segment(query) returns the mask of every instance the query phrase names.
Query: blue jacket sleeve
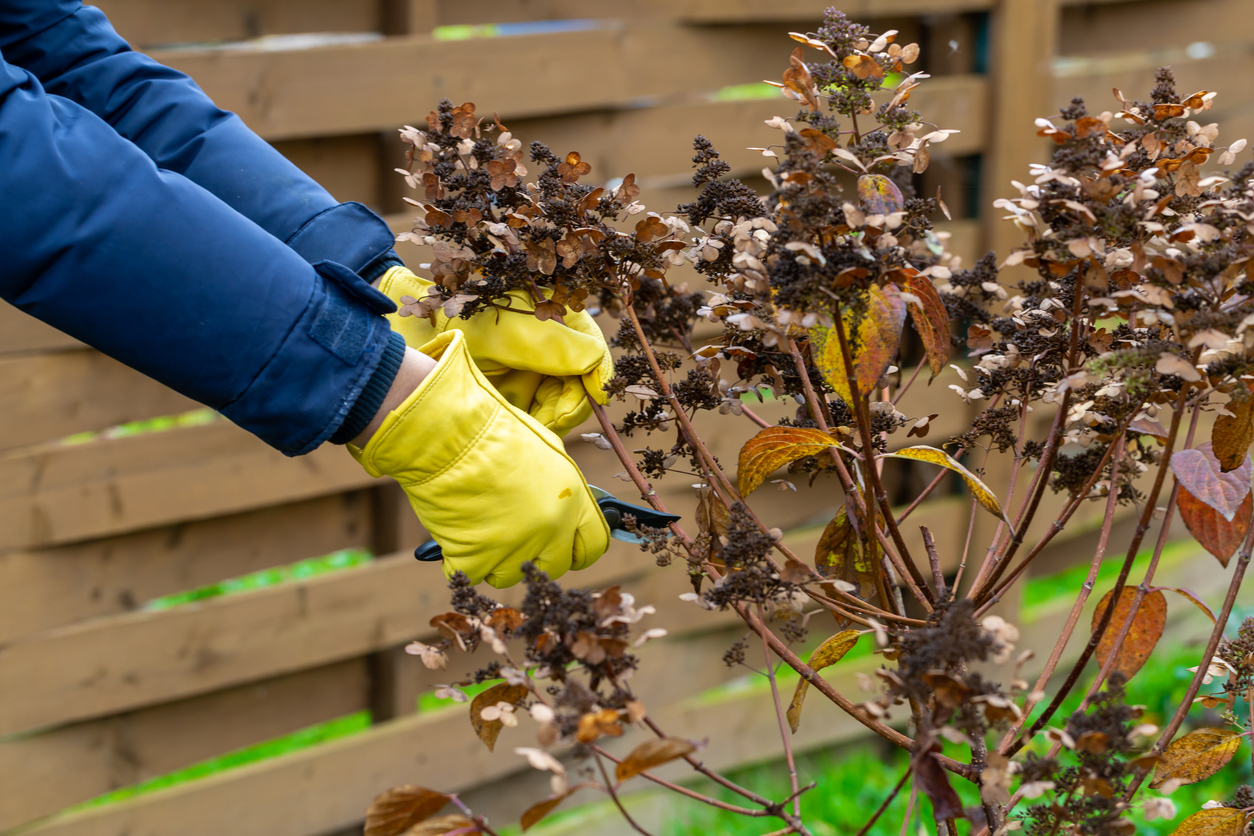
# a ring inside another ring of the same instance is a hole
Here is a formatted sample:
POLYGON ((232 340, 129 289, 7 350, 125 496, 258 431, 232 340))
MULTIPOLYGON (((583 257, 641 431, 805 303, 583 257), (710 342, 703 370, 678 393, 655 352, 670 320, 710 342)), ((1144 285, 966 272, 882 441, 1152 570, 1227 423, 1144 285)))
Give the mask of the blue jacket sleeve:
POLYGON ((67 99, 47 94, 34 75, 7 63, 0 51, 0 250, 0 298, 214 409, 290 456, 307 452, 333 435, 349 414, 395 341, 383 314, 394 306, 345 266, 323 261, 312 265, 264 229, 191 180, 161 167, 97 116, 67 99))
POLYGON ((237 116, 217 108, 190 78, 130 49, 98 9, 83 6, 79 0, 0 0, 0 49, 8 62, 34 74, 48 93, 74 101, 95 114, 146 153, 160 168, 182 174, 295 250, 311 264, 325 259, 341 263, 370 280, 395 258, 392 233, 378 216, 359 203, 337 204, 330 194, 245 126, 237 116))

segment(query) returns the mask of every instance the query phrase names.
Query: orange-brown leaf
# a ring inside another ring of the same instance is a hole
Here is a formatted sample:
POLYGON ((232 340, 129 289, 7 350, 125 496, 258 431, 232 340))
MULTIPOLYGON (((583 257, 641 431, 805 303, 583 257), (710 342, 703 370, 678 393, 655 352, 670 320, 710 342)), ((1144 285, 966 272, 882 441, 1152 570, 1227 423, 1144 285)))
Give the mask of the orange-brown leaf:
POLYGON ((507 682, 501 682, 482 692, 472 700, 470 708, 470 718, 475 731, 491 752, 504 724, 499 720, 485 720, 482 716, 483 709, 501 702, 518 705, 524 702, 530 691, 523 685, 512 685, 507 682))
POLYGON ((1170 779, 1183 784, 1192 784, 1210 777, 1216 773, 1231 760, 1239 747, 1242 736, 1239 732, 1218 728, 1203 728, 1194 731, 1176 740, 1164 750, 1157 765, 1151 786, 1157 788, 1170 779))
POLYGON ((1245 828, 1246 816, 1241 810, 1222 807, 1202 810, 1186 818, 1170 836, 1241 836, 1245 828))
POLYGON ((697 746, 691 741, 679 738, 667 737, 647 741, 639 745, 618 764, 615 771, 616 780, 621 782, 657 766, 687 755, 697 750, 697 746))
MULTIPOLYGON (((1159 590, 1148 594, 1141 602, 1112 670, 1130 678, 1146 663, 1163 632, 1166 622, 1167 605, 1165 595, 1159 590)), ((1115 639, 1132 608, 1136 587, 1124 586, 1107 629, 1095 651, 1099 663, 1104 665, 1113 650, 1115 639)), ((1095 631, 1114 594, 1114 589, 1106 593, 1098 604, 1093 615, 1092 628, 1095 631)))
POLYGON ((1218 511, 1197 499, 1182 485, 1178 495, 1178 505, 1181 516, 1193 537, 1225 567, 1244 539, 1249 529, 1254 508, 1254 494, 1247 494, 1231 521, 1225 520, 1218 511))
POLYGON ((466 831, 475 827, 473 822, 462 814, 452 814, 427 820, 415 826, 405 833, 404 836, 441 836, 456 831, 466 831))
POLYGON ((363 836, 396 836, 405 832, 415 825, 431 817, 448 803, 450 796, 420 786, 404 785, 389 789, 375 798, 367 811, 363 836))
POLYGON ((1241 384, 1232 394, 1232 398, 1226 408, 1232 415, 1221 415, 1217 417, 1213 426, 1211 439, 1213 452, 1221 467, 1221 472, 1227 473, 1240 467, 1244 460, 1254 439, 1254 398, 1246 384, 1241 384))
POLYGON ((1222 466, 1213 451, 1211 443, 1204 443, 1193 449, 1180 450, 1172 455, 1170 466, 1178 482, 1198 500, 1213 508, 1227 521, 1233 520, 1244 499, 1250 492, 1252 475, 1254 470, 1249 457, 1245 456, 1239 468, 1226 472, 1222 471, 1222 466))
POLYGON ((544 818, 558 806, 566 798, 574 792, 575 787, 561 794, 549 796, 527 809, 522 815, 520 821, 522 830, 526 831, 544 818))
POLYGON ((910 303, 911 320, 924 346, 930 370, 933 378, 942 371, 950 355, 951 343, 950 320, 944 304, 931 279, 912 268, 906 268, 902 271, 907 276, 902 288, 918 299, 918 304, 910 303))
MULTIPOLYGON (((859 396, 864 396, 869 393, 886 370, 898 350, 906 312, 905 303, 896 287, 890 284, 884 286, 872 285, 868 292, 865 314, 855 323, 855 313, 851 311, 842 317, 846 337, 851 340, 850 349, 859 396)), ((836 328, 815 327, 810 329, 814 361, 828 383, 846 403, 852 405, 853 401, 836 328)))
POLYGON ((834 437, 817 429, 788 427, 770 427, 762 430, 745 444, 740 452, 738 467, 738 489, 741 495, 746 495, 758 487, 778 468, 805 457, 817 455, 838 444, 834 437))

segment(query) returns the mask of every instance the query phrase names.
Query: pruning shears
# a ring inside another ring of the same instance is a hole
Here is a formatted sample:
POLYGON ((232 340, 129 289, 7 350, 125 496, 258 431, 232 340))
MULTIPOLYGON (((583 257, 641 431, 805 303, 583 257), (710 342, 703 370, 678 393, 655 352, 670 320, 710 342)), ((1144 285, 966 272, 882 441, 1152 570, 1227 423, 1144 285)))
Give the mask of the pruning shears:
MULTIPOLYGON (((640 544, 647 541, 641 535, 630 531, 625 527, 624 518, 629 515, 634 517, 636 525, 652 528, 664 528, 682 518, 678 515, 662 513, 648 507, 635 505, 621 501, 603 489, 589 485, 590 489, 608 524, 613 538, 625 542, 640 544)), ((441 546, 434 540, 430 540, 415 549, 414 555, 417 560, 425 562, 438 562, 443 560, 441 546)))

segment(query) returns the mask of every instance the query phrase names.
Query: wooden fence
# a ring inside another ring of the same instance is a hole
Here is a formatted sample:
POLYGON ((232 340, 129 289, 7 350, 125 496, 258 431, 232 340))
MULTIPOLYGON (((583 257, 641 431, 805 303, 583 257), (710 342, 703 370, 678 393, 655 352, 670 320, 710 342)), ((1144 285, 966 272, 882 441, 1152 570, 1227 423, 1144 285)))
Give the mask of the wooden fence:
MULTIPOLYGON (((367 477, 343 451, 328 446, 300 459, 288 460, 223 420, 122 437, 107 430, 125 422, 186 412, 195 404, 0 303, 0 827, 44 834, 302 836, 354 831, 372 795, 398 782, 457 790, 500 820, 521 810, 529 783, 511 754, 488 755, 460 711, 415 713, 415 698, 437 679, 399 650, 448 605, 441 576, 407 555, 423 535, 398 492, 367 477), (366 732, 100 808, 52 815, 105 792, 366 708, 375 725, 366 732), (352 546, 371 549, 379 558, 355 568, 165 609, 146 607, 154 598, 352 546)), ((704 132, 743 176, 760 171, 764 119, 789 112, 788 102, 710 94, 781 74, 791 47, 786 31, 814 29, 830 0, 378 0, 101 0, 121 34, 162 61, 181 69, 342 199, 362 200, 405 228, 395 127, 419 121, 442 96, 496 110, 518 136, 581 151, 600 179, 636 173, 649 208, 666 209, 688 198, 690 138, 704 132), (445 39, 435 27, 564 21, 565 27, 498 27, 491 38, 445 39), (297 41, 301 33, 340 33, 297 41)), ((1113 86, 1144 98, 1158 63, 1174 64, 1184 89, 1220 89, 1216 107, 1230 139, 1254 132, 1254 21, 1242 0, 1060 3, 1056 0, 850 0, 846 12, 921 43, 931 80, 917 98, 925 115, 942 127, 960 127, 929 174, 959 215, 947 226, 965 259, 1017 241, 989 204, 1045 154, 1031 124, 1077 93, 1105 109, 1113 86)), ((641 601, 663 604, 653 622, 672 634, 649 648, 637 682, 647 704, 674 731, 700 738, 719 728, 707 760, 724 768, 774 754, 773 718, 758 696, 695 710, 683 700, 731 676, 718 659, 736 629, 726 617, 672 604, 687 579, 620 545, 573 583, 623 583, 641 601)), ((761 509, 803 551, 818 537, 811 523, 837 504, 830 490, 762 496, 761 509)), ((948 557, 961 550, 970 502, 953 496, 920 512, 948 557)), ((610 454, 576 442, 571 447, 591 480, 631 496, 610 454)), ((800 745, 815 746, 858 733, 836 713, 817 706, 800 745)), ((721 421, 710 428, 717 453, 729 461, 754 427, 721 421)), ((1089 535, 1080 524, 1043 564, 1056 568, 1084 555, 1089 535)), ((691 514, 690 489, 679 477, 659 486, 668 502, 691 514)), ((904 403, 907 414, 924 414, 946 380, 904 403)), ((792 408, 767 404, 763 415, 773 420, 792 408)))

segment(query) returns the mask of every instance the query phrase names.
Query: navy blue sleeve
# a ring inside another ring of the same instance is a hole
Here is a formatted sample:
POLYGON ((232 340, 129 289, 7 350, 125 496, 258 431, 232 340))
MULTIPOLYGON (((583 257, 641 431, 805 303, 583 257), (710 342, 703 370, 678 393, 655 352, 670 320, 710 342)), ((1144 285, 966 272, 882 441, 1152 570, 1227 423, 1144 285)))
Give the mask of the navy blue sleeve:
POLYGON ((132 50, 110 25, 103 13, 76 0, 0 0, 0 49, 9 63, 35 74, 48 93, 66 98, 94 113, 153 160, 159 168, 182 174, 295 250, 310 263, 331 259, 372 280, 382 264, 394 260, 393 237, 383 220, 359 203, 337 204, 329 193, 246 127, 238 117, 215 106, 189 77, 132 50))
POLYGON ((381 314, 394 306, 349 268, 323 260, 314 265, 223 200, 182 175, 163 168, 94 113, 66 99, 48 94, 33 75, 11 64, 0 51, 0 298, 214 409, 290 456, 308 452, 332 435, 350 413, 391 343, 391 330, 381 314))

